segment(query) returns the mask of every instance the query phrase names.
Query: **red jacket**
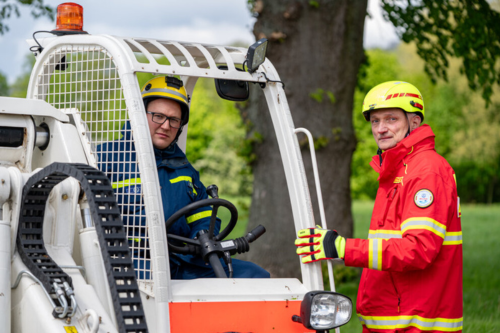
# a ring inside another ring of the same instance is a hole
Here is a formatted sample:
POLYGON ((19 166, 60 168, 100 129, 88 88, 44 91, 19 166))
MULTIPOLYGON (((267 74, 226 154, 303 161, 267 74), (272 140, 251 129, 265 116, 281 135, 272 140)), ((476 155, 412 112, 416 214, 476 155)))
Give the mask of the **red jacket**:
POLYGON ((350 239, 346 240, 345 261, 346 266, 364 267, 357 298, 357 313, 365 332, 462 332, 463 317, 462 268, 462 238, 459 203, 454 172, 445 159, 436 153, 434 146, 434 135, 429 125, 424 125, 415 130, 395 147, 382 153, 383 162, 381 167, 378 155, 374 157, 371 165, 379 174, 379 187, 371 220, 368 239, 350 239))

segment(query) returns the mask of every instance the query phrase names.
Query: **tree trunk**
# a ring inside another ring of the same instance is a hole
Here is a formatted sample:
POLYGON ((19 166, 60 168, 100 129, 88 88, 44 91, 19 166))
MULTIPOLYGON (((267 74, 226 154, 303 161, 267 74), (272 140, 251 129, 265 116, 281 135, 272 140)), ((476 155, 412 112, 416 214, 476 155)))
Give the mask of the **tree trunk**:
MULTIPOLYGON (((356 144, 352 121, 353 99, 358 70, 364 56, 363 45, 363 34, 367 0, 334 0, 300 1, 274 0, 270 1, 256 1, 254 9, 259 15, 253 30, 256 38, 268 38, 270 42, 267 57, 272 61, 285 85, 285 89, 295 126, 308 128, 315 138, 321 185, 328 227, 347 237, 353 236, 350 190, 350 164, 356 144)), ((296 235, 284 171, 272 123, 265 100, 258 86, 254 85, 249 106, 242 111, 242 116, 250 127, 249 138, 253 138, 255 159, 253 163, 254 185, 248 230, 262 223, 268 231, 252 248, 245 258, 259 264, 271 272, 273 277, 300 277, 299 259, 295 252, 294 240, 296 235)), ((301 135, 298 140, 304 145, 302 151, 314 209, 316 224, 321 224, 313 175, 306 137, 301 135)))

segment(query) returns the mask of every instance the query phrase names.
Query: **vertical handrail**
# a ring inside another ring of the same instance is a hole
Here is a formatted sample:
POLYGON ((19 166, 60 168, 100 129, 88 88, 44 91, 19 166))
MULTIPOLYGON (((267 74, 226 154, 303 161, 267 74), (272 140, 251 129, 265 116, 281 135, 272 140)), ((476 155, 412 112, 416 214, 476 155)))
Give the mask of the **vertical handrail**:
MULTIPOLYGON (((318 203, 320 214, 321 223, 323 229, 327 229, 326 219, 325 215, 324 206, 320 184, 316 158, 313 137, 309 130, 302 128, 296 128, 294 131, 296 134, 300 132, 304 133, 308 138, 312 165, 315 182, 316 190, 318 199, 318 203)), ((332 264, 329 259, 327 262, 329 277, 330 281, 333 282, 333 271, 332 264)), ((330 290, 335 291, 334 283, 330 283, 330 290)))
MULTIPOLYGON (((293 132, 296 134, 300 132, 306 135, 308 139, 312 165, 315 182, 316 189, 320 214, 321 224, 323 229, 327 229, 326 220, 323 201, 321 189, 320 184, 314 145, 314 141, 312 135, 308 129, 302 128, 296 128, 293 132)), ((331 260, 327 260, 327 264, 330 284, 330 290, 335 292, 335 286, 333 272, 333 268, 331 260)), ((335 332, 339 333, 340 329, 336 327, 335 332)))

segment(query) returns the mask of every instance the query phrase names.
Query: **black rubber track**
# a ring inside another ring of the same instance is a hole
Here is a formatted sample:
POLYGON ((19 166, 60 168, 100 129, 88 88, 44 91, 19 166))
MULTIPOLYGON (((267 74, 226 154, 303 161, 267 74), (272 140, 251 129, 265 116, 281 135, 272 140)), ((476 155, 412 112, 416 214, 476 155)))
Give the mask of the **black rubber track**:
POLYGON ((68 177, 72 177, 79 181, 88 201, 98 237, 110 288, 119 332, 123 333, 127 332, 144 333, 148 332, 142 304, 125 231, 120 213, 110 181, 103 172, 84 164, 75 164, 53 163, 35 174, 28 180, 23 189, 23 199, 18 230, 17 241, 18 251, 23 261, 33 274, 40 280, 48 292, 53 293, 52 282, 62 283, 66 281, 72 286, 72 280, 48 255, 43 242, 43 225, 45 206, 52 188, 68 177))

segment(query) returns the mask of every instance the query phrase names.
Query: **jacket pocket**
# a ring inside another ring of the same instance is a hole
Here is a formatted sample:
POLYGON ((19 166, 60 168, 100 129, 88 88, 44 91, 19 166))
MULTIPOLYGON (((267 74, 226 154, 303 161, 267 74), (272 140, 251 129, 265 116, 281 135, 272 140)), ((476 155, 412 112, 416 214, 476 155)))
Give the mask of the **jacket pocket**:
POLYGON ((384 213, 382 219, 378 221, 378 225, 380 226, 384 226, 386 220, 390 209, 394 202, 395 202, 395 198, 397 194, 398 188, 397 184, 387 192, 387 196, 386 203, 384 210, 384 213))

